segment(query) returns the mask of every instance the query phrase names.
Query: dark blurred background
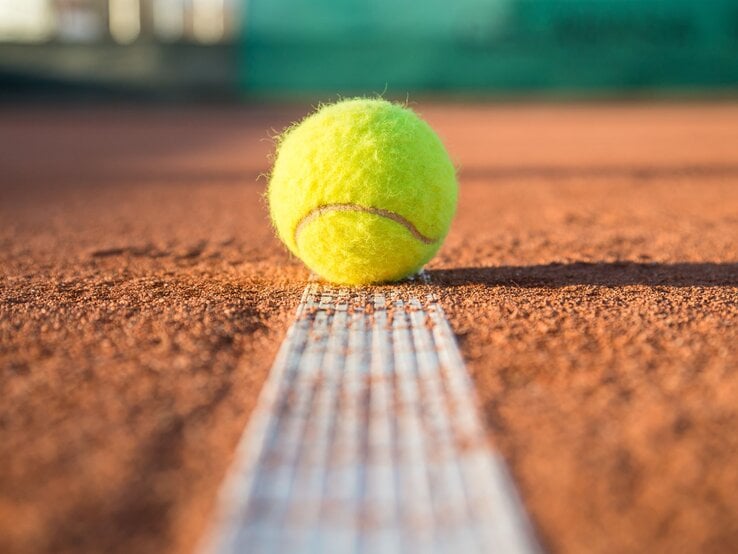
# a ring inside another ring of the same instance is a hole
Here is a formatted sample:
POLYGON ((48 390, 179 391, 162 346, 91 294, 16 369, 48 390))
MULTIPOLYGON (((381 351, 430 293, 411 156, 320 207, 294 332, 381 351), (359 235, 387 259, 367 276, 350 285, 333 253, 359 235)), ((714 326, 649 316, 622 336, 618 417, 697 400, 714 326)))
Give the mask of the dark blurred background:
POLYGON ((427 0, 420 2, 405 0, 0 0, 0 89, 2 96, 28 98, 127 97, 235 100, 246 98, 303 97, 360 93, 470 95, 505 97, 536 96, 557 97, 733 95, 738 91, 738 0, 427 0))

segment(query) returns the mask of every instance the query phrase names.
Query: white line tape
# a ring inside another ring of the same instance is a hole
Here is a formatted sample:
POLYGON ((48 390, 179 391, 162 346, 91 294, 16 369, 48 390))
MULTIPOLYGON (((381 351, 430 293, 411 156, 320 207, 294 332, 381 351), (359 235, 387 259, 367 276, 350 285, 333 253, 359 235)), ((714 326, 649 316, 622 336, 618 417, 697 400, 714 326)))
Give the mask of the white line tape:
POLYGON ((209 553, 336 553, 481 553, 526 554, 540 551, 502 459, 490 449, 476 406, 473 387, 441 307, 431 294, 422 301, 391 288, 387 294, 309 283, 293 323, 278 354, 251 421, 239 445, 236 462, 222 489, 217 515, 202 551, 209 553))

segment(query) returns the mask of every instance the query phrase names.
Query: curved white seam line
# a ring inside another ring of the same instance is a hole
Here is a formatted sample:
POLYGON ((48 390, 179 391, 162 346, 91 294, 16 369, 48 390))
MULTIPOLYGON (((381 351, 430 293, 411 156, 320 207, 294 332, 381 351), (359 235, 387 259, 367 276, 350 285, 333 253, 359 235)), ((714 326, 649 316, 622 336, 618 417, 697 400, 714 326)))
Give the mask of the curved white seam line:
POLYGON ((379 208, 367 207, 355 204, 345 203, 341 204, 329 204, 316 207, 309 212, 300 220, 295 228, 293 239, 296 245, 299 234, 304 226, 325 213, 336 212, 363 212, 368 213, 389 219, 405 227, 411 234, 416 239, 426 244, 433 244, 437 240, 428 237, 423 234, 415 227, 413 223, 404 217, 392 211, 379 208))

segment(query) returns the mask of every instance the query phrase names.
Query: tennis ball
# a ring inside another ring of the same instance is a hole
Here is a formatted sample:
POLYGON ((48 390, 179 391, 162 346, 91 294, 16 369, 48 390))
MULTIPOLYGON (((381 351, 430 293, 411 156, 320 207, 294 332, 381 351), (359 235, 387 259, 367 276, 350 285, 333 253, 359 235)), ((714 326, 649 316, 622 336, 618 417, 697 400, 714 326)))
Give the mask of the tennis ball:
POLYGON ((456 208, 458 192, 455 170, 441 141, 432 129, 410 109, 381 99, 356 98, 325 106, 285 132, 280 138, 267 192, 270 214, 278 235, 285 245, 313 271, 328 281, 354 285, 395 281, 418 272, 436 253, 447 233, 456 208))

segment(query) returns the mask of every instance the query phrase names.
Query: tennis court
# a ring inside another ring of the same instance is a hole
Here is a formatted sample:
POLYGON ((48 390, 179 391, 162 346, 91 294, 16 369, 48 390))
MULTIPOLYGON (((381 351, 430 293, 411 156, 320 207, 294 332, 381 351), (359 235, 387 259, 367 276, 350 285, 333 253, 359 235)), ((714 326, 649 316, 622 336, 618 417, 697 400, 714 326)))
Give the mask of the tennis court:
MULTIPOLYGON (((679 98, 463 98, 418 93, 408 103, 438 132, 459 171, 460 203, 450 234, 421 280, 364 288, 360 294, 402 298, 432 296, 442 309, 474 389, 467 401, 477 409, 487 448, 503 461, 536 541, 546 552, 734 552, 738 546, 738 470, 734 460, 738 449, 738 108, 731 88, 679 98)), ((246 100, 139 101, 138 96, 101 100, 99 83, 84 85, 95 101, 61 99, 11 97, 0 106, 0 549, 4 552, 192 552, 201 545, 218 509, 218 494, 233 467, 239 443, 312 276, 275 238, 264 197, 276 134, 311 111, 317 100, 297 98, 283 88, 310 84, 263 81, 246 100)))

